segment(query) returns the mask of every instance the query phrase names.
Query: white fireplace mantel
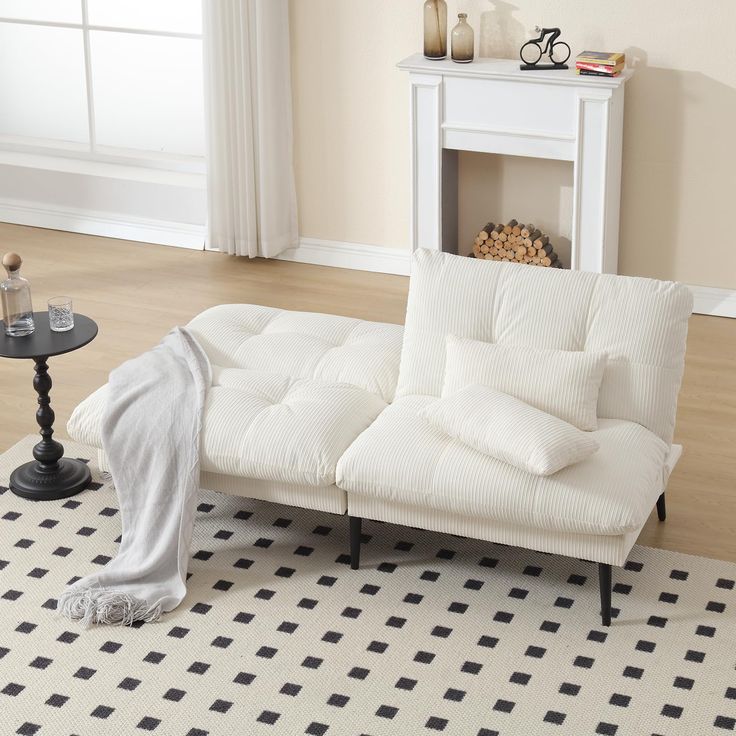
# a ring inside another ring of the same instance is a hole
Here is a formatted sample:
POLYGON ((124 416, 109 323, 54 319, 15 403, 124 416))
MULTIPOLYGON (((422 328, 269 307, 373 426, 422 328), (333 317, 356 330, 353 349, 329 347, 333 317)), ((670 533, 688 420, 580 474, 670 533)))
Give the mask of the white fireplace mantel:
POLYGON ((571 268, 597 272, 617 272, 624 95, 624 84, 633 74, 629 69, 614 79, 576 75, 574 70, 520 71, 518 61, 483 59, 461 65, 448 60, 432 61, 417 53, 397 65, 410 74, 411 88, 412 153, 412 246, 457 252, 457 150, 461 150, 561 160, 573 162, 573 195, 571 268))

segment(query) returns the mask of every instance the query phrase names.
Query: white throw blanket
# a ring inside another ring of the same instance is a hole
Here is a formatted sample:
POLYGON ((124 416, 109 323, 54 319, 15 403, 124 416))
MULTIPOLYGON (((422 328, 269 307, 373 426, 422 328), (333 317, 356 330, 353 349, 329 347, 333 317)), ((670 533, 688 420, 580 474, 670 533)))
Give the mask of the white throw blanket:
POLYGON ((118 555, 101 570, 78 581, 64 591, 57 606, 59 613, 88 625, 93 623, 130 625, 136 620, 155 621, 164 612, 174 609, 185 596, 187 567, 199 485, 199 438, 206 394, 211 382, 211 368, 206 354, 186 329, 174 328, 156 348, 123 364, 110 374, 108 402, 102 423, 102 440, 119 501, 122 520, 122 539, 118 555))

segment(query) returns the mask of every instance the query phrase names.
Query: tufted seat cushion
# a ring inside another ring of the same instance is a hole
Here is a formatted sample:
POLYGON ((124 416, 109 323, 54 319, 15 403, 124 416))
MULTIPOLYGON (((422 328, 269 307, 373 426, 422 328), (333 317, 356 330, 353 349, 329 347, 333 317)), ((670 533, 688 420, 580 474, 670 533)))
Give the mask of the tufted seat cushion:
POLYGON ((550 476, 535 475, 484 454, 449 436, 419 415, 420 410, 439 400, 429 396, 406 396, 398 399, 353 443, 338 464, 337 485, 349 492, 349 509, 353 493, 396 504, 408 505, 445 514, 457 514, 538 529, 579 534, 618 535, 637 530, 642 526, 666 482, 665 465, 670 449, 662 439, 641 425, 625 420, 600 419, 598 430, 589 434, 600 446, 595 454, 550 476))
POLYGON ((216 306, 195 317, 188 326, 207 353, 213 366, 228 368, 242 368, 295 378, 307 378, 326 383, 348 383, 378 396, 388 403, 392 401, 397 383, 403 328, 398 325, 370 322, 341 316, 283 310, 261 306, 236 304, 216 306))
POLYGON ((331 383, 237 368, 215 368, 212 388, 208 394, 202 443, 202 470, 259 479, 315 486, 332 485, 335 481, 335 467, 339 458, 356 437, 372 423, 387 404, 378 396, 348 383, 331 383))
MULTIPOLYGON (((224 305, 207 310, 190 321, 189 328, 207 353, 213 368, 213 383, 208 393, 201 444, 203 472, 318 488, 334 485, 337 460, 357 436, 371 424, 393 397, 398 373, 402 335, 402 327, 330 315, 286 311, 254 305, 224 305)), ((81 442, 101 448, 101 426, 107 389, 105 385, 78 406, 68 424, 69 435, 81 442)))

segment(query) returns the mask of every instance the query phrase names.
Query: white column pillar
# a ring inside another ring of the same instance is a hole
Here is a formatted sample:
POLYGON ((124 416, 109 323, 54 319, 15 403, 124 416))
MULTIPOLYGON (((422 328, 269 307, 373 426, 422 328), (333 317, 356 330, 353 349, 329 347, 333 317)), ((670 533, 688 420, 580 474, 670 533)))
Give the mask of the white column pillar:
POLYGON ((411 74, 412 172, 412 210, 411 233, 412 249, 421 247, 442 250, 442 244, 442 75, 411 74))
POLYGON ((587 271, 617 273, 617 253, 620 205, 621 153, 623 126, 623 94, 613 103, 614 92, 610 90, 579 90, 577 100, 577 154, 574 164, 574 193, 572 247, 572 268, 587 271))

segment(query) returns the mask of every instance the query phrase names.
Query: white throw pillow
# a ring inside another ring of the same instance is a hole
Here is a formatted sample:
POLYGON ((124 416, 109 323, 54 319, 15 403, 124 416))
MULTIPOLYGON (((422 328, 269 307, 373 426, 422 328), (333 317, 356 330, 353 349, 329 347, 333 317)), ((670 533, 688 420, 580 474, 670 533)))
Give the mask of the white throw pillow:
POLYGON ((482 342, 448 335, 446 365, 442 397, 453 395, 466 386, 480 384, 513 396, 530 405, 570 423, 582 430, 591 431, 597 429, 597 402, 607 358, 606 353, 540 349, 527 346, 482 342))
POLYGON ((533 474, 543 476, 550 475, 593 454, 600 447, 593 436, 556 417, 542 411, 512 396, 482 385, 471 385, 452 395, 429 404, 418 414, 446 434, 483 453, 533 474))

